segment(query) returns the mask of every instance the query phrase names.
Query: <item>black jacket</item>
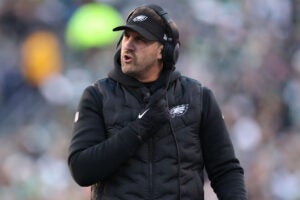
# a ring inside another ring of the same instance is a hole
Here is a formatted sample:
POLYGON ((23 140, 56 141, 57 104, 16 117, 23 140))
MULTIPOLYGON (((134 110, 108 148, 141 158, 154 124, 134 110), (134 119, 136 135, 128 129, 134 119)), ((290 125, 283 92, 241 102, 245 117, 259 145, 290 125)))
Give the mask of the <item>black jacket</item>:
POLYGON ((139 139, 127 125, 137 119, 138 114, 145 106, 152 91, 166 84, 167 73, 163 74, 156 84, 148 87, 121 73, 119 65, 117 61, 114 70, 110 73, 109 77, 98 81, 95 85, 87 87, 82 96, 78 109, 77 119, 74 125, 74 134, 71 142, 68 162, 75 181, 82 186, 92 186, 92 199, 99 200, 144 200, 149 199, 170 200, 174 199, 191 200, 199 200, 204 199, 203 184, 203 169, 206 168, 211 184, 219 199, 229 200, 242 200, 246 199, 243 170, 234 154, 234 151, 221 112, 211 91, 192 79, 182 76, 177 72, 172 72, 170 76, 167 96, 171 117, 170 123, 160 130, 146 141, 142 143, 139 139))

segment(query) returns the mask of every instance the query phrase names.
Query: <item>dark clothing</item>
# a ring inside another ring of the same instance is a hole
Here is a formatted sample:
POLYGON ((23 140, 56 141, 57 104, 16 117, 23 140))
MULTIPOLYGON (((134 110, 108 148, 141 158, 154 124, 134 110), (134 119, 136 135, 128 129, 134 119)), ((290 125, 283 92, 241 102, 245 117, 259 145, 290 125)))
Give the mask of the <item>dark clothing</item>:
POLYGON ((143 110, 153 91, 165 84, 164 79, 159 80, 159 84, 148 87, 121 73, 120 66, 116 62, 116 67, 109 77, 98 81, 94 86, 90 86, 84 91, 78 108, 79 116, 78 120, 74 125, 74 135, 71 142, 69 160, 69 165, 75 181, 82 186, 92 186, 92 200, 144 200, 149 199, 170 200, 174 199, 191 200, 204 200, 203 181, 203 169, 206 168, 211 184, 219 199, 229 200, 242 200, 246 199, 243 170, 234 154, 234 151, 219 108, 211 91, 192 79, 182 76, 177 72, 172 72, 170 76, 167 97, 171 118, 170 123, 166 125, 146 141, 141 141, 128 125, 137 118, 138 114, 143 110))

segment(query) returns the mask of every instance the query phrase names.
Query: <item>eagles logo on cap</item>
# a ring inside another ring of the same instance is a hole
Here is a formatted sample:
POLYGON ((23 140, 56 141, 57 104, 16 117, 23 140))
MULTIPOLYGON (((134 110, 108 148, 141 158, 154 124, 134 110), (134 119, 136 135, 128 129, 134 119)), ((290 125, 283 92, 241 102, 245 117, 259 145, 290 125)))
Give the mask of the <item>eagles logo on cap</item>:
POLYGON ((114 28, 113 31, 118 31, 128 29, 135 31, 142 35, 142 36, 148 40, 154 41, 158 41, 162 43, 166 41, 164 37, 165 33, 164 26, 156 19, 150 14, 146 12, 136 12, 138 13, 133 13, 127 20, 125 25, 122 25, 114 28))
POLYGON ((135 17, 132 19, 132 21, 137 22, 141 22, 145 21, 148 17, 144 15, 140 15, 135 17))

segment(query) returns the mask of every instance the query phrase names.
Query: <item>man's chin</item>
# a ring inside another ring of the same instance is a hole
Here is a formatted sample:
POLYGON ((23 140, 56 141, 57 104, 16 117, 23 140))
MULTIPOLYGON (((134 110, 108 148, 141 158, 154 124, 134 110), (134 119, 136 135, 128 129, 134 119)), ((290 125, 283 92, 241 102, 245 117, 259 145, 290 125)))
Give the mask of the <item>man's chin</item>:
POLYGON ((125 74, 129 76, 134 77, 136 76, 136 73, 133 71, 125 67, 122 67, 122 71, 124 75, 125 74))

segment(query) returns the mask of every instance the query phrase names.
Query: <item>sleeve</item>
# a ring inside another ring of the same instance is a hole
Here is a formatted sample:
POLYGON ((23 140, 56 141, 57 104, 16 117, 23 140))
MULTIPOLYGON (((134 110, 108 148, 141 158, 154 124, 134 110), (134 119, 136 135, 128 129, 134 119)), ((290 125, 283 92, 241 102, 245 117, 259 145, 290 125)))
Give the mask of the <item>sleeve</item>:
POLYGON ((203 152, 204 161, 206 170, 211 183, 212 188, 217 195, 219 199, 226 200, 245 200, 247 199, 245 183, 244 182, 244 171, 235 155, 232 143, 229 136, 221 111, 213 94, 209 89, 205 88, 203 90, 203 113, 201 127, 201 136, 203 152))
POLYGON ((77 183, 82 186, 88 186, 104 180, 114 172, 126 161, 133 155, 140 144, 138 137, 132 133, 131 129, 125 127, 116 134, 108 138, 106 136, 106 131, 102 111, 102 95, 98 92, 96 90, 94 86, 89 86, 84 91, 80 100, 73 127, 73 134, 69 148, 68 163, 72 176, 77 183))

